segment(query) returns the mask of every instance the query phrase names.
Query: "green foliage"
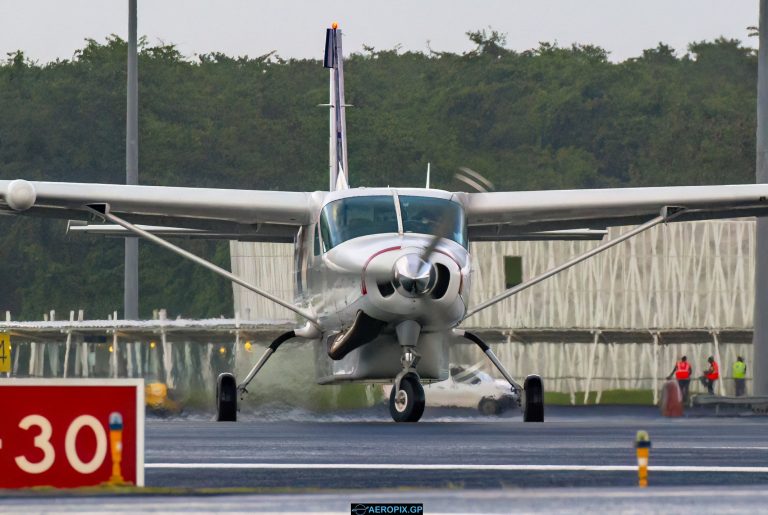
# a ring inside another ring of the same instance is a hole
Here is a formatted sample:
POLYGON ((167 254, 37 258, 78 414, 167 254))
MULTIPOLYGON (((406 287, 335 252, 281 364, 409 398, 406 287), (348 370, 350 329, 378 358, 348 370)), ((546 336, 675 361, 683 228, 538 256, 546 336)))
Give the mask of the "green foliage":
MULTIPOLYGON (((559 46, 547 42, 523 53, 506 49, 504 35, 490 29, 466 33, 477 48, 461 55, 431 51, 427 54, 368 48, 346 61, 350 161, 352 186, 422 186, 427 163, 432 161, 434 187, 461 189, 451 177, 460 165, 480 171, 501 189, 532 189, 689 184, 748 183, 754 180, 756 54, 736 41, 723 39, 692 43, 684 56, 662 43, 634 59, 612 64, 605 49, 590 45, 559 46)), ((172 45, 150 46, 144 39, 140 44, 140 179, 143 184, 301 190, 325 189, 327 182, 327 110, 316 105, 327 102, 327 73, 317 60, 283 60, 273 54, 252 58, 210 53, 188 60, 172 45)), ((44 64, 30 62, 21 51, 10 53, 0 69, 0 178, 124 183, 126 43, 114 35, 101 43, 91 40, 70 59, 44 64)), ((0 310, 11 310, 16 317, 37 318, 46 309, 68 310, 83 307, 91 318, 122 310, 122 240, 65 236, 63 222, 1 217, 0 228, 0 310)), ((232 314, 231 286, 163 250, 141 243, 141 315, 147 317, 154 307, 167 307, 171 314, 198 317, 232 314)), ((191 242, 185 246, 228 267, 228 244, 220 242, 191 242)))

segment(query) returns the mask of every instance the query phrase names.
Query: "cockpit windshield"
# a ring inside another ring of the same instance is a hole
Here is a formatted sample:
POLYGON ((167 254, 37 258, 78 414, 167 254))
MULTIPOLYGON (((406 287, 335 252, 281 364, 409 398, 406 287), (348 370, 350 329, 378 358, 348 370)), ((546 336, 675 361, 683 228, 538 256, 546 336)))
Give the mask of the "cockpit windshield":
MULTIPOLYGON (((394 196, 375 195, 345 198, 331 202, 322 209, 320 219, 320 231, 325 251, 353 238, 375 234, 400 232, 394 196)), ((467 243, 466 226, 463 210, 460 204, 444 199, 429 197, 402 195, 399 198, 403 232, 433 235, 438 233, 466 247, 467 243)))
POLYGON ((326 251, 350 239, 378 233, 398 233, 398 224, 396 211, 392 196, 363 196, 341 199, 327 204, 322 211, 320 221, 321 234, 326 251))
POLYGON ((440 236, 453 240, 466 248, 467 242, 466 227, 464 215, 461 205, 455 202, 440 198, 399 195, 403 227, 404 233, 419 233, 433 235, 440 233, 440 236))

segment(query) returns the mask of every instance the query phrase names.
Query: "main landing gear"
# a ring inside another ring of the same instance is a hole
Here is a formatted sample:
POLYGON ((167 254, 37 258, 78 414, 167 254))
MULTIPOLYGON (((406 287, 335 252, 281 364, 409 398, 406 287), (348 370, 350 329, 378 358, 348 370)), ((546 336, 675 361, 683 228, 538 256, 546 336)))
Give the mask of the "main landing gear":
POLYGON ((216 398, 217 421, 236 421, 237 413, 237 385, 234 374, 229 373, 222 373, 217 377, 216 398))
POLYGON ((459 334, 478 345, 499 371, 510 384, 517 395, 523 411, 523 418, 524 422, 544 422, 544 406, 543 385, 541 377, 537 375, 531 375, 527 376, 522 387, 515 381, 512 378, 486 343, 475 334, 467 331, 462 331, 459 334))
POLYGON ((232 422, 236 421, 238 408, 237 407, 237 400, 238 394, 242 397, 247 391, 247 387, 272 354, 286 341, 296 336, 296 332, 292 330, 282 334, 271 343, 259 360, 254 366, 241 384, 237 385, 234 374, 228 373, 223 373, 218 376, 216 392, 216 409, 217 413, 216 420, 224 422, 232 422))
POLYGON ((544 416, 543 384, 540 376, 536 375, 530 375, 525 378, 524 386, 525 402, 524 400, 523 415, 524 421, 529 422, 544 422, 544 416))

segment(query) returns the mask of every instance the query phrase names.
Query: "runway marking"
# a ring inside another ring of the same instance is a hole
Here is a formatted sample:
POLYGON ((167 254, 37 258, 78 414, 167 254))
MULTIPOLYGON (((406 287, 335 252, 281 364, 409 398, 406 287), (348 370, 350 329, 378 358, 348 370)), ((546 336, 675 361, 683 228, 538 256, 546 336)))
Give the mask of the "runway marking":
MULTIPOLYGON (((349 463, 188 463, 146 463, 144 468, 153 469, 228 469, 251 470, 386 470, 438 470, 519 471, 592 471, 596 472, 631 471, 637 471, 637 466, 631 465, 553 465, 527 464, 371 464, 349 463)), ((657 465, 649 467, 649 471, 662 472, 710 472, 733 473, 768 473, 768 467, 722 466, 671 466, 657 465)))
POLYGON ((673 445, 661 445, 655 446, 656 448, 671 449, 687 449, 710 450, 735 450, 752 451, 759 450, 761 451, 768 450, 768 446, 697 446, 677 445, 673 445))

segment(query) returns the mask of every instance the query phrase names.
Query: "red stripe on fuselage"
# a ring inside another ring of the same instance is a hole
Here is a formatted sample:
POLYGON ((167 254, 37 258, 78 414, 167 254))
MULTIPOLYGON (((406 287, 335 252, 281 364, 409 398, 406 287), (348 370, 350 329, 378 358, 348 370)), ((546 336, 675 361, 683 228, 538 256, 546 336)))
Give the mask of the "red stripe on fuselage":
POLYGON ((361 293, 366 296, 367 290, 365 283, 365 276, 367 268, 371 261, 376 257, 384 253, 392 251, 401 250, 403 246, 396 246, 383 249, 378 251, 369 257, 365 263, 362 270, 361 281, 361 293))

